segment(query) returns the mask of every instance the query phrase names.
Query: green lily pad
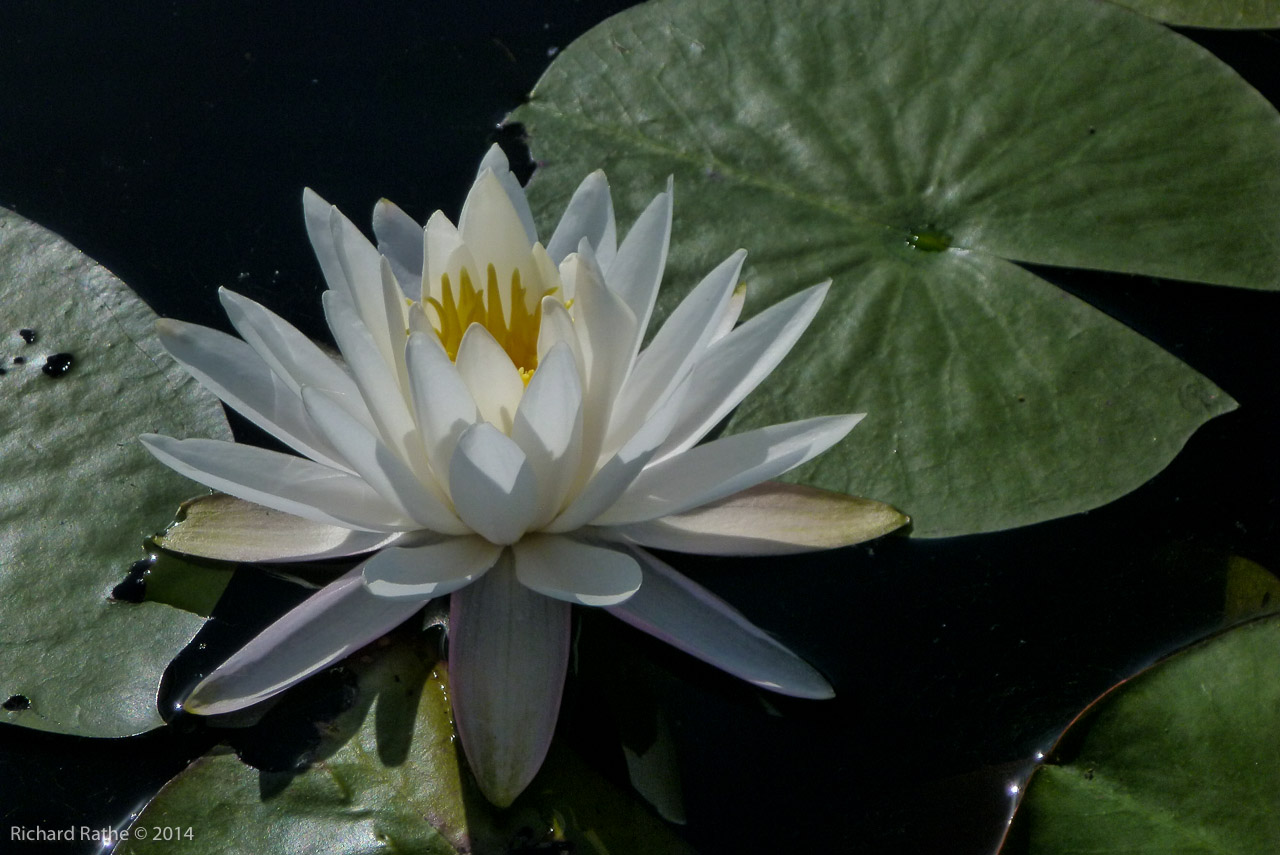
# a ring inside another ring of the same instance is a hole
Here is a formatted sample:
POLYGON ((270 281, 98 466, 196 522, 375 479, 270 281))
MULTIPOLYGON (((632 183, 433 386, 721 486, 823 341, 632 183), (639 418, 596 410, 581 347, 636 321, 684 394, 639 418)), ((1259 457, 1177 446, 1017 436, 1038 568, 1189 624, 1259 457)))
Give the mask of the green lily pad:
POLYGON ((119 855, 175 855, 194 846, 208 852, 251 852, 274 855, 306 851, 343 855, 400 852, 441 855, 464 852, 504 852, 517 843, 531 850, 625 853, 686 853, 690 851, 664 824, 561 748, 554 749, 541 773, 509 810, 499 812, 487 804, 461 765, 447 696, 447 674, 440 664, 434 669, 411 634, 402 630, 354 655, 344 666, 356 675, 357 703, 333 722, 316 725, 323 737, 309 768, 294 775, 258 771, 228 753, 207 755, 171 781, 149 804, 126 833, 119 855), (164 829, 191 829, 190 836, 164 838, 164 829))
POLYGON ((1280 3, 1275 0, 1111 0, 1116 3, 1168 24, 1193 27, 1232 29, 1280 28, 1280 3))
POLYGON ((135 439, 143 431, 230 438, 220 403, 202 390, 165 354, 151 330, 156 317, 123 283, 57 236, 8 211, 0 210, 0 301, 4 407, 0 417, 0 625, 0 697, 13 699, 0 720, 38 729, 92 736, 124 736, 160 726, 155 694, 164 668, 203 624, 198 616, 159 604, 112 602, 111 590, 145 554, 142 541, 169 523, 179 502, 192 493, 192 483, 157 464, 135 439))
POLYGON ((1114 689, 1072 725, 1046 764, 1034 773, 1017 811, 1003 854, 1123 852, 1135 855, 1185 855, 1272 852, 1280 834, 1280 714, 1280 618, 1271 617, 1243 626, 1182 652, 1114 689))
POLYGON ((827 412, 868 412, 851 437, 795 475, 805 483, 887 501, 913 517, 916 535, 941 536, 1019 526, 1096 507, 1134 489, 1165 466, 1199 425, 1236 404, 1208 380, 1135 333, 1028 272, 1014 262, 1083 267, 1259 289, 1275 289, 1280 276, 1280 114, 1231 70, 1179 34, 1108 3, 1047 0, 997 4, 967 0, 798 0, 794 3, 662 0, 631 9, 601 24, 562 52, 512 119, 524 123, 538 168, 529 188, 539 219, 549 224, 582 175, 601 167, 608 171, 622 222, 630 221, 671 173, 677 193, 671 258, 656 315, 665 316, 705 271, 740 245, 749 248, 748 314, 829 276, 836 281, 822 313, 788 360, 731 418, 730 432, 827 412))

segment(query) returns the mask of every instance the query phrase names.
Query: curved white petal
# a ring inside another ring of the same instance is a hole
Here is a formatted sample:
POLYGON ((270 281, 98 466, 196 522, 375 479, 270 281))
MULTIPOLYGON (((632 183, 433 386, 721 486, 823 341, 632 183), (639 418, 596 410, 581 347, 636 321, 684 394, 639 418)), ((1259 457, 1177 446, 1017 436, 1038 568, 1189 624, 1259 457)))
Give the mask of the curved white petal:
POLYGON ((526 195, 517 178, 510 170, 509 162, 505 154, 497 144, 492 144, 477 170, 477 177, 487 169, 491 171, 501 184, 513 208, 520 220, 530 245, 537 241, 536 227, 526 195))
POLYGON ((255 301, 227 289, 219 288, 220 301, 230 321, 242 338, 259 354, 272 370, 298 395, 302 386, 313 386, 331 391, 361 403, 354 414, 371 423, 371 419, 360 398, 358 388, 346 370, 312 341, 278 315, 255 301))
POLYGON ((621 604, 607 607, 608 611, 625 622, 714 666, 763 688, 795 697, 823 699, 835 696, 831 686, 816 670, 753 624, 734 608, 645 551, 637 549, 631 552, 642 563, 644 580, 636 594, 621 604))
POLYGON ((442 596, 471 583, 497 562, 503 548, 476 536, 454 537, 422 546, 384 549, 362 564, 366 588, 375 595, 391 599, 411 599, 421 601, 426 598, 442 596))
POLYGON ((227 494, 217 493, 183 502, 179 514, 179 519, 154 540, 164 550, 229 562, 300 562, 330 560, 373 551, 415 537, 399 532, 373 532, 317 522, 250 502, 227 494))
POLYGON ((390 200, 381 199, 374 208, 372 223, 378 250, 389 261, 401 287, 408 299, 420 299, 424 249, 423 227, 390 200))
POLYGON ((506 558, 476 582, 455 592, 451 598, 449 651, 450 695, 456 725, 467 760, 485 796, 498 807, 508 806, 530 782, 545 757, 557 720, 570 649, 571 604, 537 594, 520 584, 506 558))
POLYGON ((438 496, 444 491, 437 485, 434 490, 426 484, 376 436, 351 416, 332 393, 306 386, 303 390, 304 404, 314 423, 343 455, 366 483, 423 528, 446 534, 464 534, 467 528, 438 496))
POLYGON ((513 546, 514 564, 519 581, 532 590, 549 597, 592 606, 614 605, 632 596, 641 585, 642 577, 640 566, 632 557, 620 551, 577 541, 567 537, 550 535, 529 535, 513 546))
POLYGON ((601 536, 620 539, 648 547, 695 554, 720 555, 779 555, 838 548, 872 539, 904 526, 908 518, 884 503, 805 486, 769 481, 690 511, 649 521, 598 530, 601 536))
POLYGON ((470 391, 454 364, 445 352, 434 332, 415 332, 410 336, 406 351, 409 378, 419 429, 431 468, 441 482, 447 484, 450 461, 459 438, 466 429, 480 420, 480 415, 470 391))
MULTIPOLYGON (((505 285, 511 281, 512 273, 528 260, 533 242, 526 231, 525 225, 501 181, 491 169, 480 172, 466 199, 458 220, 458 230, 474 258, 483 265, 493 265, 499 282, 505 285)), ((472 272, 483 277, 484 269, 472 272)))
POLYGON ((802 291, 770 307, 711 345, 693 369, 687 406, 656 457, 655 462, 690 448, 726 416, 773 371, 794 345, 815 316, 824 299, 830 283, 829 281, 802 291))
POLYGON ((347 464, 307 419, 300 397, 279 377, 253 348, 241 340, 216 330, 170 319, 161 319, 156 322, 156 332, 163 346, 199 383, 232 408, 285 444, 312 459, 333 467, 347 469, 347 464))
POLYGON ((739 249, 706 276, 675 309, 645 350, 638 357, 613 410, 605 447, 620 443, 655 407, 659 406, 702 356, 716 329, 715 321, 724 311, 737 284, 746 253, 739 249))
MULTIPOLYGON (((442 278, 447 273, 455 288, 460 283, 458 271, 454 264, 460 250, 464 249, 464 242, 456 227, 442 211, 436 211, 429 218, 424 230, 424 277, 423 296, 440 301, 442 297, 442 278)), ((468 268, 474 270, 473 262, 468 268)))
POLYGON ((526 388, 518 370, 507 353, 488 330, 479 324, 472 324, 463 335, 456 358, 457 371, 467 386, 482 418, 507 434, 526 388))
POLYGON ((822 417, 771 426, 716 440, 649 466, 636 480, 621 499, 593 522, 598 525, 617 525, 648 520, 683 512, 728 496, 775 477, 813 458, 844 437, 863 417, 856 415, 822 417))
POLYGON ((517 409, 510 436, 524 451, 538 481, 540 514, 533 524, 534 528, 546 523, 559 511, 571 488, 581 452, 582 414, 582 393, 578 367, 569 344, 561 342, 540 362, 517 409))
POLYGON ((417 427, 409 410, 409 406, 394 370, 394 362, 388 362, 376 346, 374 339, 350 302, 335 291, 323 294, 323 303, 329 327, 353 374, 357 386, 382 439, 404 461, 413 467, 421 452, 416 446, 417 427))
MULTIPOLYGON (((350 220, 334 207, 331 213, 330 223, 336 254, 348 286, 344 294, 369 332, 384 360, 389 364, 394 364, 394 350, 391 334, 393 330, 387 325, 389 307, 382 272, 382 257, 374 246, 350 220)), ((396 302, 402 304, 403 297, 397 284, 394 290, 396 302)))
POLYGON ((727 305, 715 322, 715 328, 710 341, 715 342, 729 333, 736 325, 744 308, 747 290, 745 282, 740 282, 733 292, 727 305))
POLYGON ((308 598, 267 628, 204 679, 182 703, 186 711, 202 715, 215 715, 238 710, 275 695, 339 660, 398 626, 420 609, 425 600, 391 600, 379 598, 365 589, 359 566, 308 598))
POLYGON ((579 340, 572 317, 562 301, 549 295, 541 300, 541 318, 538 336, 538 358, 540 363, 557 344, 564 343, 570 347, 579 370, 581 379, 585 380, 585 364, 579 340))
POLYGON ((421 527, 357 476, 302 458, 236 443, 204 439, 179 440, 147 433, 140 438, 150 452, 166 465, 183 475, 210 487, 248 501, 317 522, 371 531, 389 532, 414 530, 421 527))
POLYGON ((350 296, 350 288, 337 253, 331 222, 335 208, 309 188, 305 188, 303 194, 304 217, 307 233, 327 284, 329 288, 350 296))
POLYGON ((637 332, 632 343, 631 354, 635 354, 648 324, 666 263, 671 231, 673 194, 672 182, 669 178, 667 190, 655 197, 633 225, 620 246, 615 257, 605 269, 605 279, 630 309, 636 321, 637 332))
POLYGON ((574 251, 582 239, 587 239, 592 247, 601 266, 607 269, 617 254, 616 224, 608 182, 603 171, 597 170, 586 177, 572 195, 546 248, 547 253, 554 264, 559 265, 567 255, 574 251))
POLYGON ((480 423, 466 430, 459 440, 450 464, 450 493, 459 516, 471 529, 493 543, 510 544, 519 539, 537 515, 537 483, 532 469, 519 445, 488 423, 480 423))

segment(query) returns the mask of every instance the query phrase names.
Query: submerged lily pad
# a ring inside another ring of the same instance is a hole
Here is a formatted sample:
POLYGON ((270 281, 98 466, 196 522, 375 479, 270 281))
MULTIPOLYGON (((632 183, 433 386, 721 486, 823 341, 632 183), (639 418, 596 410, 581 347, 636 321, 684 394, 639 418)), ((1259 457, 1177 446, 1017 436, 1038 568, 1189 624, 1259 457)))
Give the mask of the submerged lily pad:
POLYGON ((1168 24, 1195 27, 1232 29, 1280 28, 1280 2, 1276 0, 1111 0, 1116 3, 1168 24))
POLYGON ((554 750, 530 788, 509 810, 498 812, 485 802, 461 766, 447 695, 447 675, 442 666, 431 667, 410 631, 402 630, 352 656, 344 667, 355 674, 356 703, 334 721, 316 724, 323 737, 304 768, 292 773, 259 772, 229 753, 206 755, 173 780, 143 809, 118 852, 122 855, 159 855, 189 851, 248 852, 275 855, 305 851, 349 855, 391 851, 439 855, 515 851, 642 853, 686 853, 691 850, 635 800, 625 796, 562 749, 554 750), (164 839, 151 833, 152 828, 191 828, 193 839, 164 839))
POLYGON ((749 248, 748 314, 829 276, 836 282, 814 326, 787 361, 731 418, 729 432, 827 412, 868 412, 852 436, 794 476, 807 483, 886 501, 913 516, 915 535, 943 536, 1023 525, 1096 507, 1137 487, 1164 467, 1201 423, 1236 406, 1212 383, 1146 339, 1020 267, 1016 262, 1091 268, 1270 290, 1280 278, 1280 115, 1235 73, 1184 37, 1109 3, 1050 0, 997 4, 967 0, 804 0, 783 4, 752 0, 664 1, 631 9, 598 26, 562 52, 512 119, 524 123, 539 168, 529 186, 536 211, 546 222, 585 173, 605 168, 626 223, 673 173, 677 196, 671 259, 656 314, 665 316, 703 273, 740 245, 749 248))
POLYGON ((1280 715, 1280 618, 1271 617, 1239 627, 1170 658, 1111 691, 1072 725, 1047 763, 1034 773, 1017 811, 1003 854, 1121 852, 1139 855, 1273 852, 1280 832, 1280 715))
POLYGON ((144 431, 230 438, 220 403, 202 390, 164 353, 152 331, 155 316, 123 283, 57 236, 12 213, 0 210, 0 357, 3 361, 0 389, 5 405, 0 414, 0 629, 0 697, 22 696, 29 704, 3 713, 1 720, 38 729, 92 736, 123 736, 161 725, 155 697, 163 669, 203 624, 199 616, 155 603, 112 602, 109 595, 143 553, 143 539, 166 526, 179 502, 194 491, 190 482, 157 464, 135 439, 144 431))

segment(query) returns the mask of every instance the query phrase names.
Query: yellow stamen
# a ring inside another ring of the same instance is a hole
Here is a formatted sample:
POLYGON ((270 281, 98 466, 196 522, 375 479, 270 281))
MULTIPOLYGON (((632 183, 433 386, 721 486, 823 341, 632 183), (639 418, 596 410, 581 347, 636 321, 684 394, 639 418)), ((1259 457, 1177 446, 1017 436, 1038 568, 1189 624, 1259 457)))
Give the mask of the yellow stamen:
POLYGON ((473 324, 480 324, 491 334, 512 360, 527 385, 537 367, 538 356, 537 347, 541 316, 541 300, 528 301, 519 268, 512 272, 509 286, 504 294, 494 266, 490 263, 487 267, 484 291, 476 288, 467 269, 460 270, 457 293, 447 273, 442 275, 440 300, 425 296, 425 300, 435 311, 429 313, 433 326, 450 358, 455 360, 465 331, 473 324), (529 310, 529 302, 533 302, 533 311, 529 310))

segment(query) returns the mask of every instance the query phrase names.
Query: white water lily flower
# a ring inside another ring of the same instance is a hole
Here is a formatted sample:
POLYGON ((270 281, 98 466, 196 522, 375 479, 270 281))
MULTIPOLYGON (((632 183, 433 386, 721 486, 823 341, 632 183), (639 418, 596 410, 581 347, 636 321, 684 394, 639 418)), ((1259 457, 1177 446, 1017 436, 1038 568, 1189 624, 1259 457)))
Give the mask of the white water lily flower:
POLYGON ((778 364, 816 314, 828 284, 812 287, 735 326, 743 302, 738 283, 745 253, 736 252, 704 278, 641 349, 665 262, 671 225, 671 190, 657 196, 618 245, 609 187, 600 171, 585 178, 545 247, 538 243, 527 200, 497 147, 485 157, 456 226, 438 211, 423 228, 386 200, 374 209, 375 247, 344 217, 309 191, 303 196, 307 227, 330 290, 324 294, 325 315, 344 362, 336 361, 270 310, 224 289, 222 303, 241 338, 169 319, 158 323, 164 345, 206 388, 303 456, 212 440, 143 436, 147 448, 166 465, 226 495, 193 504, 170 548, 231 560, 303 561, 372 552, 371 556, 277 621, 201 682, 184 703, 193 714, 227 713, 276 694, 396 627, 429 600, 452 592, 449 637, 451 700, 465 753, 486 797, 505 806, 523 790, 542 762, 556 721, 569 651, 571 602, 604 607, 621 619, 756 685, 800 697, 829 698, 833 691, 820 674, 716 597, 675 572, 643 547, 707 554, 778 554, 840 546, 880 535, 906 521, 883 504, 770 481, 844 438, 861 416, 825 416, 697 443, 778 364))

